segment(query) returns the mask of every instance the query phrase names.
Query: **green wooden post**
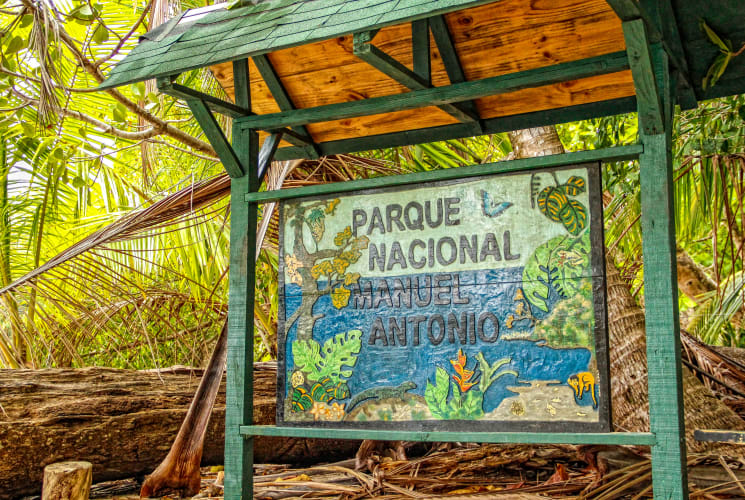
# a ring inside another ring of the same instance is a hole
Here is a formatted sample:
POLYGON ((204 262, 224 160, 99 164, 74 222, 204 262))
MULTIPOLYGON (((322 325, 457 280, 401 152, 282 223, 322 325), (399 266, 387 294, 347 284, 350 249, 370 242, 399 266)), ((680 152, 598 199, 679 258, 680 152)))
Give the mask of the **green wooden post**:
MULTIPOLYGON (((233 146, 235 153, 247 172, 244 176, 231 178, 231 217, 227 368, 225 434, 225 483, 224 496, 226 500, 240 500, 253 498, 253 439, 240 435, 240 426, 253 423, 253 339, 257 212, 257 203, 245 203, 245 195, 258 190, 258 162, 259 140, 256 131, 233 126, 233 146)), ((234 62, 237 105, 249 107, 250 103, 248 89, 247 60, 234 62)))
MULTIPOLYGON (((656 499, 688 499, 680 348, 677 284, 671 142, 671 131, 674 106, 667 56, 662 47, 653 47, 652 54, 657 87, 661 91, 664 132, 647 136, 640 125, 644 152, 640 160, 645 299, 650 427, 656 438, 656 443, 652 448, 653 491, 656 499)), ((649 110, 641 109, 645 101, 640 99, 640 115, 649 110)))

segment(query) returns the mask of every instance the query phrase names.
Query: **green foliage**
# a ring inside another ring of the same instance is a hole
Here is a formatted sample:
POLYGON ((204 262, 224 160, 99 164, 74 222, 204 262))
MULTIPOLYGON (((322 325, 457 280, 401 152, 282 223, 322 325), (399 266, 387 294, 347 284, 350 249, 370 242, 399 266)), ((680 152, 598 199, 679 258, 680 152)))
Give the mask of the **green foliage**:
POLYGON ((563 297, 568 297, 574 295, 583 282, 579 278, 586 276, 590 265, 591 246, 589 232, 578 238, 574 238, 567 236, 560 236, 553 238, 536 249, 523 270, 523 291, 530 304, 548 313, 550 290, 552 286, 563 297))
POLYGON ((458 380, 457 376, 450 377, 445 369, 441 367, 436 367, 434 384, 428 379, 425 391, 425 401, 434 418, 450 420, 475 420, 484 416, 483 405, 484 394, 493 382, 504 375, 511 375, 518 376, 517 372, 510 370, 497 371, 502 367, 510 362, 510 358, 503 358, 490 365, 486 360, 481 352, 476 355, 481 372, 481 378, 478 384, 478 388, 468 387, 465 391, 459 388, 459 384, 452 382, 458 380), (452 392, 452 396, 448 398, 452 392))
POLYGON ((699 23, 700 27, 711 43, 715 45, 719 48, 720 52, 711 64, 703 80, 702 85, 704 90, 713 87, 723 75, 732 59, 741 54, 743 49, 735 52, 732 43, 729 39, 723 39, 706 23, 704 19, 700 19, 699 23))
POLYGON ((594 339, 592 335, 594 324, 594 313, 592 290, 592 283, 589 279, 584 281, 582 285, 576 292, 568 298, 558 302, 547 318, 537 324, 533 333, 533 339, 544 339, 552 347, 561 348, 584 347, 594 350, 594 339))
POLYGON ((490 365, 481 351, 475 355, 478 362, 481 373, 481 377, 479 381, 479 391, 483 394, 494 381, 500 377, 508 374, 516 376, 517 378, 518 374, 515 370, 505 370, 498 372, 501 367, 511 362, 511 358, 503 358, 496 361, 490 365))
POLYGON ((322 348, 319 343, 314 340, 297 340, 292 343, 292 349, 295 366, 304 372, 308 380, 316 381, 329 377, 335 385, 341 381, 341 377, 348 378, 352 376, 352 370, 344 367, 353 368, 357 360, 357 355, 361 348, 361 340, 362 332, 358 330, 351 330, 345 333, 340 333, 326 341, 322 348))
POLYGON ((456 419, 465 420, 477 419, 483 416, 483 393, 476 389, 472 389, 463 394, 454 386, 453 395, 448 401, 448 396, 451 389, 451 381, 446 371, 442 367, 437 367, 435 375, 435 385, 428 380, 425 390, 425 400, 432 414, 436 418, 450 420, 456 419))

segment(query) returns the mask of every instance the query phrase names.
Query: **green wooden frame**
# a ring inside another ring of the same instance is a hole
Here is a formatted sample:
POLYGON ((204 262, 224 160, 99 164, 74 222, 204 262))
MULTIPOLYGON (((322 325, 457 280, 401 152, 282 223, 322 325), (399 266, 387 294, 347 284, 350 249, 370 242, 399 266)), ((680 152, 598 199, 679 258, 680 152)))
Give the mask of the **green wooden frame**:
POLYGON ((225 499, 252 498, 253 436, 261 436, 509 443, 545 443, 651 445, 654 495, 663 499, 687 499, 687 488, 675 258, 671 136, 672 113, 678 96, 689 101, 685 60, 669 44, 676 34, 663 24, 664 11, 646 1, 608 0, 622 20, 628 51, 477 81, 466 81, 442 17, 437 16, 412 23, 414 66, 412 71, 371 46, 373 32, 355 35, 356 54, 413 90, 409 93, 296 110, 265 56, 255 56, 257 66, 280 106, 281 112, 258 116, 251 112, 247 59, 234 61, 235 104, 207 97, 162 78, 160 90, 186 100, 232 179, 226 423, 225 432, 225 499), (258 204, 289 198, 448 179, 592 161, 625 161, 638 158, 640 163, 647 341, 650 433, 622 433, 433 432, 253 426, 253 326, 258 204), (632 111, 639 110, 640 144, 421 173, 266 192, 258 191, 271 158, 298 158, 469 136, 477 132, 490 133, 632 111), (624 70, 631 68, 637 97, 489 120, 478 120, 472 100, 482 97, 624 70), (463 123, 413 131, 314 144, 307 133, 306 124, 437 105, 462 118, 463 123), (441 53, 452 84, 434 89, 429 80, 429 31, 441 53), (211 110, 234 116, 231 146, 211 110), (257 130, 268 130, 270 134, 260 149, 257 130), (282 138, 294 141, 298 146, 276 149, 282 138))

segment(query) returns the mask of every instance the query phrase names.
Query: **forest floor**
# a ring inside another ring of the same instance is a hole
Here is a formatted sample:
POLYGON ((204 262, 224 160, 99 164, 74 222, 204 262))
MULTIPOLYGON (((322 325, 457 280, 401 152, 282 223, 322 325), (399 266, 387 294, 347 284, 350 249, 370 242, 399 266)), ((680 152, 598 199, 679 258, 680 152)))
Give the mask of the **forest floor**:
MULTIPOLYGON (((371 470, 356 471, 352 460, 297 469, 287 465, 255 465, 255 499, 268 500, 296 500, 311 498, 346 500, 369 498, 389 500, 403 500, 414 498, 461 500, 485 500, 489 498, 505 500, 531 500, 546 498, 601 500, 630 498, 639 499, 652 498, 651 470, 649 460, 633 453, 615 451, 595 453, 589 449, 541 446, 529 447, 511 446, 500 449, 483 450, 487 446, 437 451, 428 456, 398 462, 390 457, 376 457, 371 470)), ((691 498, 723 499, 728 498, 745 498, 745 459, 697 455, 689 457, 689 485, 691 498)), ((95 484, 91 492, 91 498, 111 500, 138 500, 140 483, 133 479, 95 484)), ((201 492, 192 499, 222 499, 222 467, 203 467, 201 492)), ((161 498, 172 500, 184 498, 174 495, 161 498)))

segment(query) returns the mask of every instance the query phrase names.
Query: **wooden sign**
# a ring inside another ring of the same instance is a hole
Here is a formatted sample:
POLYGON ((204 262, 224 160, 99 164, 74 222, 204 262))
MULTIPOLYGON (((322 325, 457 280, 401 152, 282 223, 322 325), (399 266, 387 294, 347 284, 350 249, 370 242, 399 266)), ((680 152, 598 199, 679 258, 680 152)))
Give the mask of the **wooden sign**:
POLYGON ((610 418, 600 164, 586 164, 550 170, 538 170, 359 192, 339 196, 285 201, 280 208, 280 294, 278 417, 279 424, 349 427, 459 430, 467 419, 469 430, 610 431, 610 418))

